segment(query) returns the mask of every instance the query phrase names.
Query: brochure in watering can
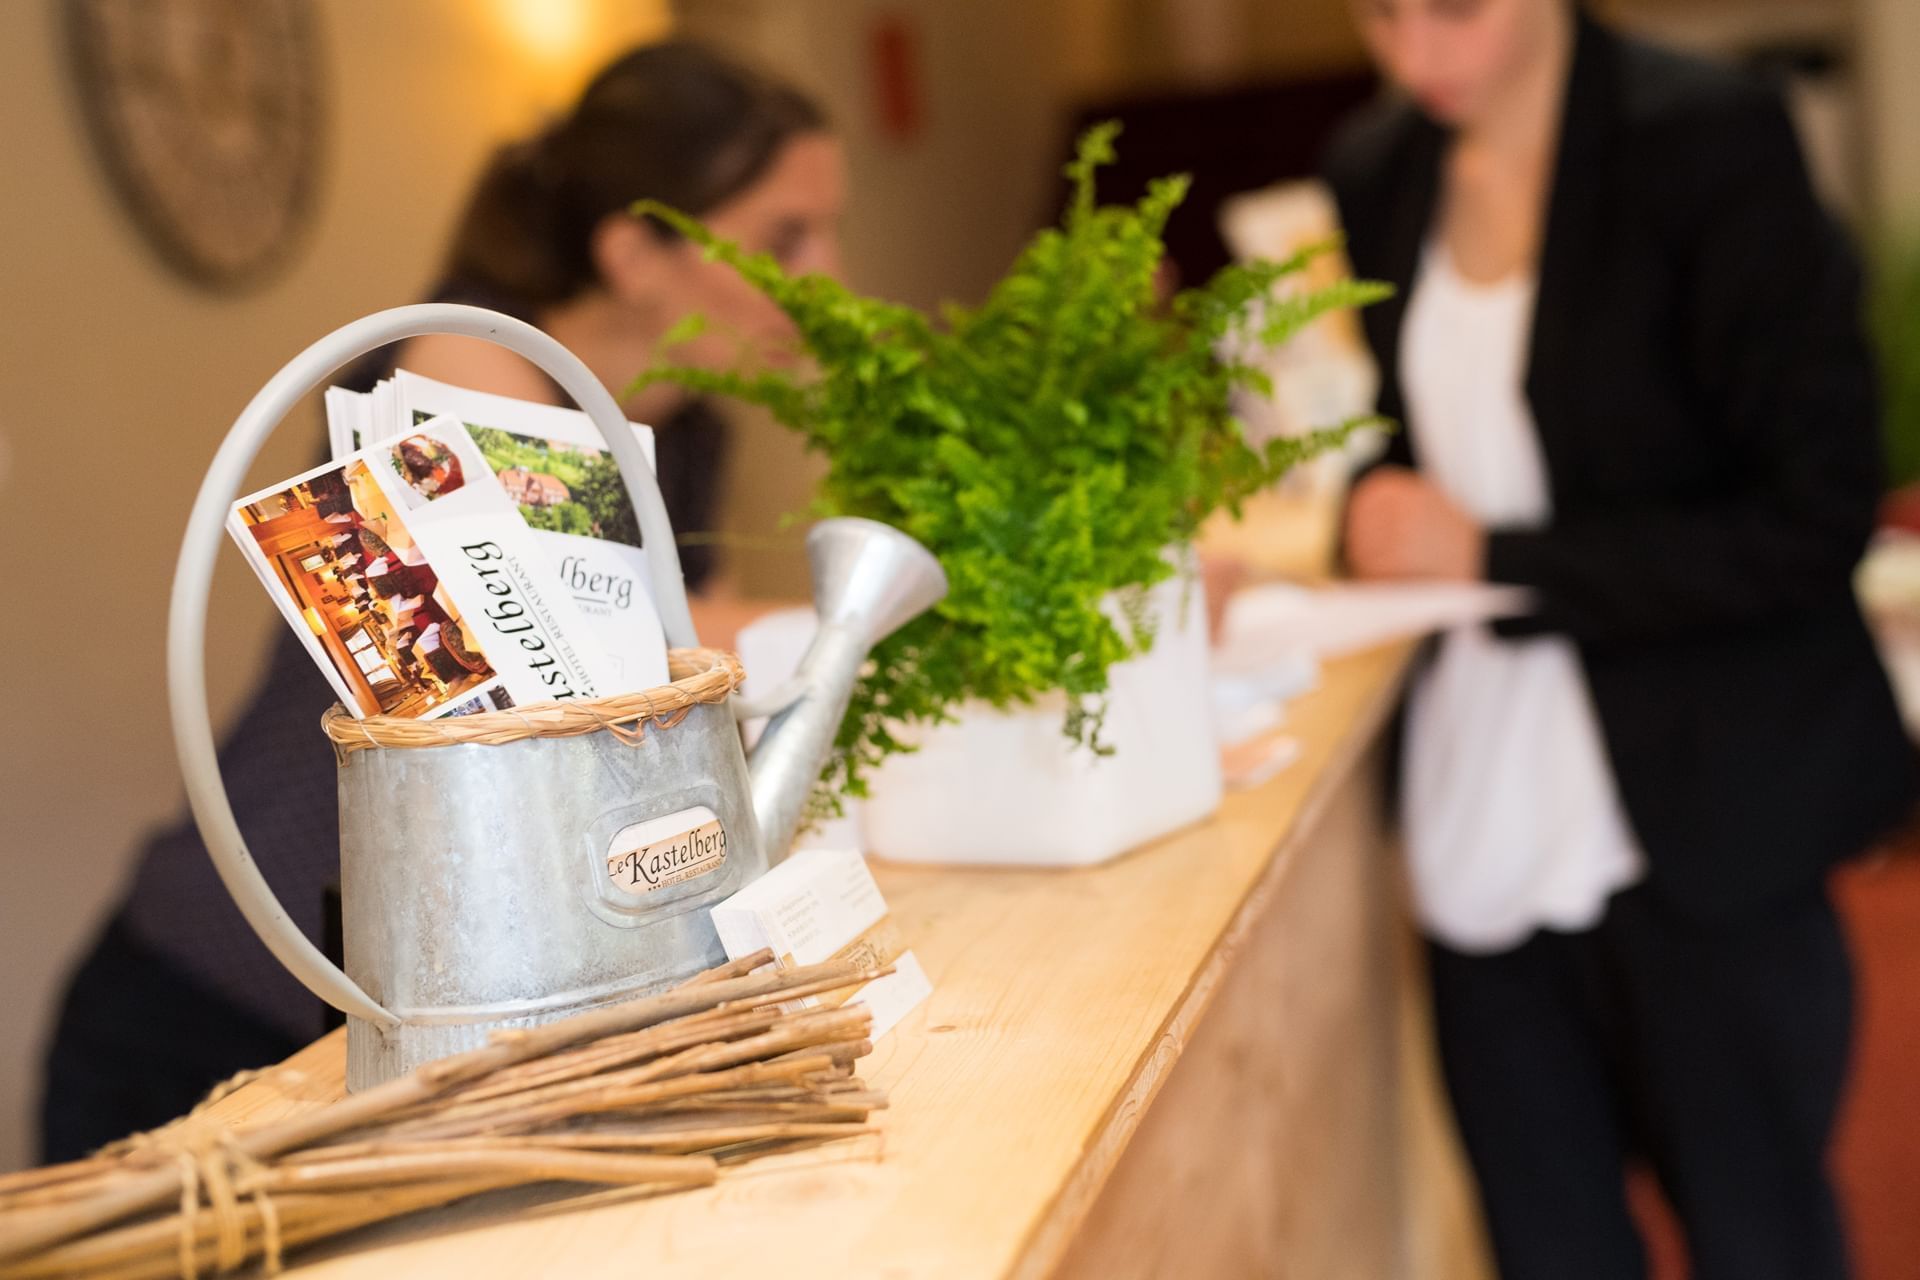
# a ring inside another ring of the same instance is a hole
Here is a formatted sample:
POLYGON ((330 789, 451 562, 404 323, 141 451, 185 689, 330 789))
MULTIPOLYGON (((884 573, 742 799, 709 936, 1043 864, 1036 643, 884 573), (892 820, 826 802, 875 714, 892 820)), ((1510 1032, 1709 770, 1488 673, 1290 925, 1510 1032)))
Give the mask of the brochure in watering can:
POLYGON ((560 579, 464 424, 446 415, 237 501, 227 525, 249 563, 351 713, 433 719, 543 701, 595 698, 665 681, 665 647, 627 652, 617 664, 560 579))
MULTIPOLYGON (((368 443, 402 437, 430 418, 447 414, 461 421, 495 483, 505 492, 614 665, 611 677, 624 688, 646 687, 650 663, 629 672, 632 656, 664 652, 664 642, 639 526, 617 465, 598 430, 584 412, 455 387, 402 370, 367 394, 333 388, 326 394, 330 436, 337 458, 368 443)), ((654 440, 651 428, 629 423, 651 467, 654 463, 654 440)))

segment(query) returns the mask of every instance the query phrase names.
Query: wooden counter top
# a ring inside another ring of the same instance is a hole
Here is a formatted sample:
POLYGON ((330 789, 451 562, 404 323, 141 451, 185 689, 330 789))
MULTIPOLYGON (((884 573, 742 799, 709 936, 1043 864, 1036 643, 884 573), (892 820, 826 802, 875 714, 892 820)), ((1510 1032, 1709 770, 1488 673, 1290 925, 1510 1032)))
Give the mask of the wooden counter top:
MULTIPOLYGON (((645 1200, 602 1196, 591 1208, 549 1206, 503 1219, 500 1198, 375 1229, 306 1256, 303 1277, 575 1276, 974 1277, 1043 1275, 1056 1265, 1261 914, 1297 861, 1317 807, 1343 783, 1383 723, 1407 660, 1407 646, 1393 646, 1328 663, 1319 688, 1289 706, 1287 731, 1302 741, 1301 757, 1264 787, 1230 796, 1215 819, 1102 867, 1071 871, 990 871, 874 864, 894 915, 934 981, 934 994, 862 1063, 862 1076, 891 1095, 879 1142, 775 1157, 727 1174, 716 1187, 645 1200)), ((298 1078, 270 1075, 220 1102, 216 1113, 234 1123, 270 1120, 339 1096, 343 1064, 342 1032, 290 1059, 298 1078)))

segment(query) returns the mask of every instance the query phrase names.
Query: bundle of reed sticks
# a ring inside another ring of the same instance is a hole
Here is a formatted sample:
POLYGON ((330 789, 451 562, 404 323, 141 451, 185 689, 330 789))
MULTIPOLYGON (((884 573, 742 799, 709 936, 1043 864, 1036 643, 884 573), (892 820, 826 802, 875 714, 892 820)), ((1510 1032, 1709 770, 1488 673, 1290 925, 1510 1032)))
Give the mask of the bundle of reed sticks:
POLYGON ((84 1160, 0 1177, 0 1278, 78 1276, 101 1280, 218 1274, 261 1260, 273 1272, 290 1249, 380 1221, 493 1191, 541 1182, 617 1186, 642 1194, 710 1184, 727 1165, 873 1131, 867 1118, 886 1101, 854 1076, 853 1063, 872 1049, 865 1006, 810 1007, 807 1000, 869 981, 883 972, 844 961, 758 973, 772 958, 764 952, 711 970, 664 994, 592 1010, 537 1028, 496 1033, 489 1044, 286 1120, 249 1129, 231 1129, 201 1107, 172 1125, 119 1142, 84 1160))

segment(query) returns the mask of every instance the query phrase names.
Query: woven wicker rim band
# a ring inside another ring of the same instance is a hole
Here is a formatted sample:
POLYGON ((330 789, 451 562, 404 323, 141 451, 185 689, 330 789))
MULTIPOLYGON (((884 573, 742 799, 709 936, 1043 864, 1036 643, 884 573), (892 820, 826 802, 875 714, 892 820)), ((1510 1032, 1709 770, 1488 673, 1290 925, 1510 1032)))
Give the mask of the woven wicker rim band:
POLYGON ((428 720, 383 716, 355 719, 337 704, 323 716, 322 727, 342 761, 354 751, 372 748, 416 748, 463 744, 500 745, 528 738, 578 736, 604 729, 632 745, 643 740, 647 722, 672 729, 697 705, 723 703, 744 680, 744 669, 736 654, 716 649, 698 648, 669 650, 670 684, 605 698, 568 702, 549 702, 465 716, 428 720))

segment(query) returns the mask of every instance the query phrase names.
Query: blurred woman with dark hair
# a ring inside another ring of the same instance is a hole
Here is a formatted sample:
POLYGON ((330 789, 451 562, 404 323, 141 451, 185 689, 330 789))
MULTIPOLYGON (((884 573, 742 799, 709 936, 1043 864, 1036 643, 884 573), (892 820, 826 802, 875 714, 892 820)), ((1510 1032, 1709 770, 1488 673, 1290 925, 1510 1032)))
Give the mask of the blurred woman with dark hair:
MULTIPOLYGON (((790 271, 835 274, 839 266, 838 225, 844 198, 844 160, 817 107, 794 90, 749 72, 696 43, 675 41, 637 49, 600 71, 568 114, 545 131, 498 151, 466 203, 433 298, 490 307, 537 325, 569 347, 617 396, 650 361, 657 342, 680 318, 697 311, 709 321, 703 333, 676 349, 675 359, 717 366, 741 358, 781 363, 794 353, 792 329, 778 307, 659 223, 631 218, 626 211, 639 198, 654 198, 694 214, 751 251, 769 253, 790 271)), ((673 524, 682 531, 711 529, 726 444, 724 422, 708 406, 663 383, 625 403, 630 418, 656 425, 657 473, 673 524)), ((410 340, 372 358, 345 381, 362 390, 398 366, 448 383, 532 401, 565 403, 557 385, 519 356, 479 339, 436 334, 410 340)), ((682 554, 689 587, 707 587, 715 568, 710 547, 689 545, 682 554)))
MULTIPOLYGON (((637 49, 600 71, 567 114, 538 136, 500 150, 470 196, 433 298, 491 307, 541 327, 574 351, 617 397, 652 358, 656 342, 686 313, 704 313, 707 331, 674 351, 686 363, 731 363, 743 353, 770 362, 792 358, 791 330, 779 310, 667 229, 627 214, 635 199, 654 197, 701 217, 721 233, 797 272, 834 272, 844 183, 842 156, 819 111, 801 95, 692 42, 673 41, 637 49)), ((70 982, 46 1061, 42 1114, 42 1158, 60 1161, 183 1113, 224 1076, 283 1058, 322 1031, 321 1006, 271 957, 230 902, 190 819, 148 842, 128 893, 70 982)), ((309 937, 322 941, 324 893, 337 874, 338 830, 333 757, 316 725, 333 695, 297 638, 282 628, 266 677, 221 751, 221 765, 242 831, 268 879, 309 937)), ((629 416, 655 425, 658 481, 676 529, 710 528, 725 441, 723 423, 704 405, 662 385, 624 404, 629 416)), ((537 401, 565 403, 559 388, 521 357, 476 339, 426 335, 377 354, 342 381, 364 388, 397 366, 460 386, 537 401)), ((689 588, 711 581, 713 566, 705 548, 689 547, 683 558, 689 588)))
POLYGON ((1683 1225, 1695 1276, 1817 1280, 1847 1273, 1841 1221, 1823 1162, 1848 1058, 1850 968, 1824 875, 1907 813, 1915 792, 1913 757, 1850 587, 1880 496, 1873 375, 1859 324, 1858 274, 1848 246, 1817 201, 1779 92, 1733 71, 1638 43, 1588 18, 1572 0, 1354 0, 1362 32, 1398 96, 1346 130, 1328 164, 1357 273, 1394 282, 1401 295, 1363 317, 1383 374, 1382 409, 1405 423, 1382 464, 1356 482, 1345 527, 1348 565, 1364 579, 1486 580, 1528 588, 1532 610, 1492 628, 1449 632, 1414 678, 1408 704, 1401 805, 1417 911, 1429 939, 1438 1047, 1504 1277, 1634 1277, 1645 1269, 1622 1181, 1630 1155, 1649 1161, 1683 1225))

